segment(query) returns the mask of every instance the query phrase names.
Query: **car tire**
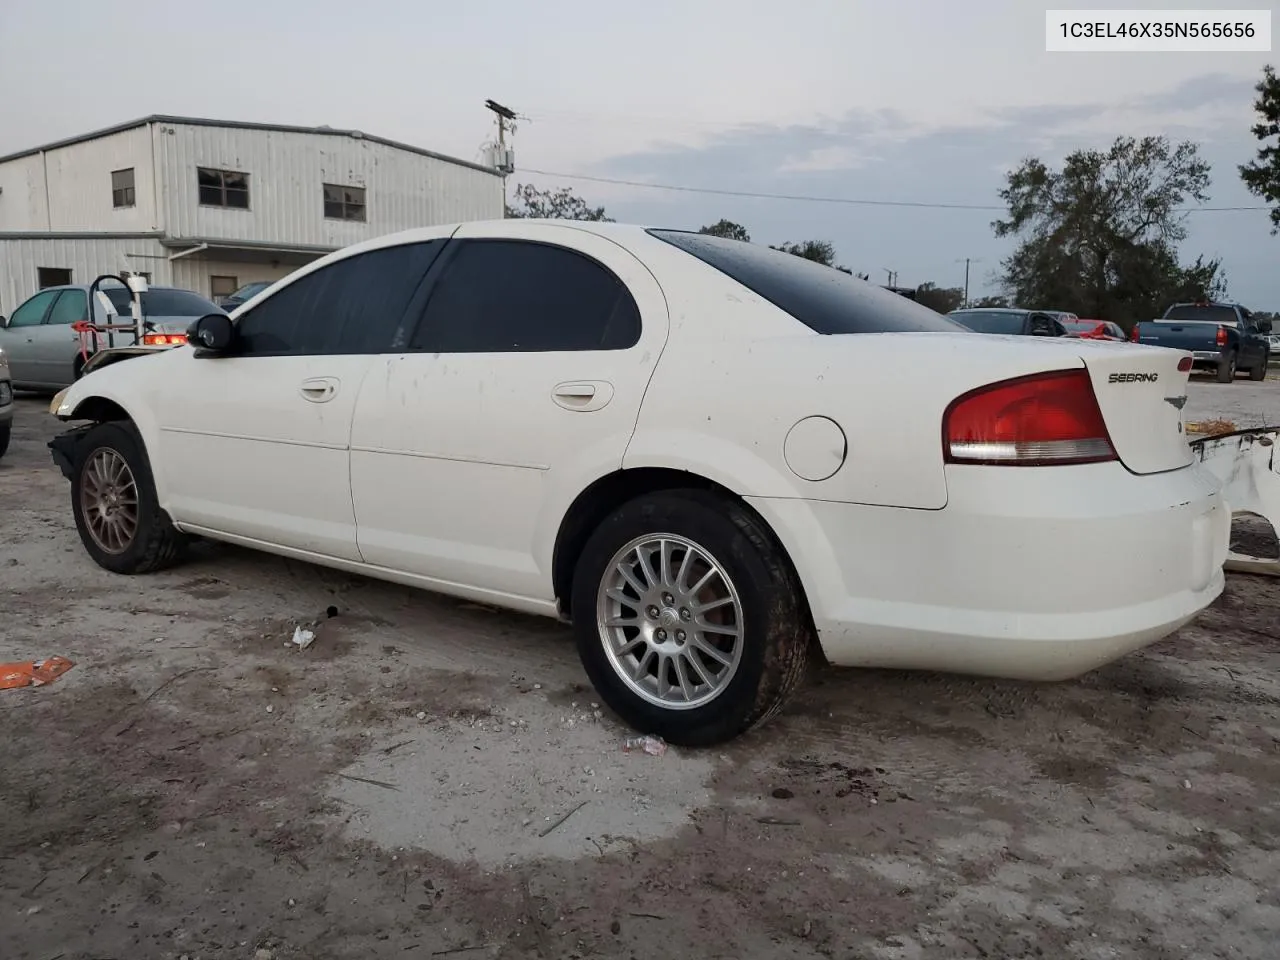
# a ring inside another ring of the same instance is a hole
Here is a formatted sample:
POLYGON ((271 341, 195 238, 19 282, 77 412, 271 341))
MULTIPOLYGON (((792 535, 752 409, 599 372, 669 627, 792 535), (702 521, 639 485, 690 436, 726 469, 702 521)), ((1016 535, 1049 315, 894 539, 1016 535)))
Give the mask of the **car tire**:
POLYGON ((1228 355, 1225 359, 1219 362, 1216 372, 1216 378, 1218 383, 1229 383, 1234 381, 1237 367, 1236 359, 1236 355, 1233 353, 1228 355))
POLYGON ((12 426, 11 421, 7 421, 0 425, 0 457, 6 453, 10 443, 12 426))
POLYGON ((116 573, 130 575, 149 573, 176 564, 184 553, 188 541, 159 506, 153 476, 140 434, 132 423, 124 421, 99 424, 86 433, 78 446, 71 487, 73 516, 83 545, 97 565, 116 573))
POLYGON ((1250 370, 1249 379, 1253 381, 1261 381, 1265 380, 1270 360, 1269 353, 1264 353, 1263 358, 1255 367, 1250 370))
POLYGON ((707 746, 727 741, 778 714, 803 677, 814 633, 798 581, 781 547, 761 519, 742 504, 703 490, 678 490, 642 496, 617 508, 592 533, 577 562, 573 584, 572 617, 581 662, 604 702, 630 727, 680 746, 707 746), (641 566, 638 551, 649 557, 648 575, 641 566))

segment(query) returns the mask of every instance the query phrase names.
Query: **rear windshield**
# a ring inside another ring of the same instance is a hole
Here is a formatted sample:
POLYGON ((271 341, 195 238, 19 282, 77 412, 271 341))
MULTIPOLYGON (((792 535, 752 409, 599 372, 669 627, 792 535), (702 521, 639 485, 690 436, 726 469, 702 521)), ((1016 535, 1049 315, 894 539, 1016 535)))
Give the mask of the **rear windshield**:
POLYGON ((241 287, 230 296, 234 299, 247 300, 254 296, 259 292, 271 285, 271 282, 252 282, 241 287))
POLYGON ((896 332, 956 332, 964 329, 932 310, 909 299, 831 267, 756 244, 683 231, 651 229, 648 233, 694 256, 775 305, 817 333, 827 335, 896 332))
POLYGON ((987 311, 960 311, 950 314, 951 319, 976 332, 988 334, 1020 334, 1024 328, 1026 314, 1017 312, 987 311))
POLYGON ((1238 318, 1234 308, 1227 306, 1189 304, 1172 306, 1163 319, 1167 321, 1210 322, 1222 325, 1236 326, 1238 318))
MULTIPOLYGON (((152 288, 142 294, 143 317, 200 317, 210 314, 223 312, 211 302, 193 292, 179 289, 152 288)), ((126 289, 118 286, 102 289, 121 316, 128 315, 131 310, 131 293, 126 289)))

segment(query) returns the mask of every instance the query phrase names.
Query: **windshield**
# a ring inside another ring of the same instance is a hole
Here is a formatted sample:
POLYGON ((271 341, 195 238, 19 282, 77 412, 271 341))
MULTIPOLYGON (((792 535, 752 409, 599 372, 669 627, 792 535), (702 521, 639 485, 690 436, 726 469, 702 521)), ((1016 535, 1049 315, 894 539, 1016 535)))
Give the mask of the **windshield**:
POLYGON ((934 311, 914 301, 832 267, 752 243, 681 231, 652 229, 647 232, 706 263, 766 299, 815 332, 826 335, 895 332, 958 332, 964 329, 934 311))
MULTIPOLYGON (((1062 322, 1069 333, 1081 333, 1094 331, 1099 325, 1094 322, 1088 322, 1067 320, 1062 322)), ((1105 330, 1103 332, 1111 332, 1105 330)))
POLYGON ((1019 334, 1023 332, 1026 314, 1021 312, 987 311, 978 311, 958 311, 948 315, 955 321, 978 333, 993 334, 1019 334))
MULTIPOLYGON (((141 295, 143 316, 148 317, 201 317, 222 311, 210 301, 190 291, 172 288, 151 288, 141 295)), ((127 289, 119 286, 102 289, 121 316, 131 315, 131 294, 127 289)))
POLYGON ((265 282, 254 282, 246 284, 241 287, 234 292, 229 299, 247 300, 254 296, 271 285, 271 281, 265 282))
POLYGON ((1209 322, 1224 325, 1235 326, 1238 318, 1235 309, 1231 306, 1186 304, 1171 307, 1164 318, 1164 321, 1209 322))

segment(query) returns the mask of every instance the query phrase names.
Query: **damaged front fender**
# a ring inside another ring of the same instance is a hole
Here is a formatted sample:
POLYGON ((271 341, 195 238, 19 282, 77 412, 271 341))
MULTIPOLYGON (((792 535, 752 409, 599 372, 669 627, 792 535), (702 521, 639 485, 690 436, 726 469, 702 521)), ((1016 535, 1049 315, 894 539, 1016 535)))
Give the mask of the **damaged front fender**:
MULTIPOLYGON (((1247 513, 1263 517, 1271 526, 1273 531, 1280 537, 1280 457, 1276 454, 1280 446, 1280 426, 1268 426, 1201 438, 1188 442, 1200 463, 1218 478, 1222 486, 1222 493, 1234 516, 1247 513)), ((1224 564, 1225 569, 1240 572, 1280 576, 1280 558, 1265 558, 1230 551, 1224 564)))

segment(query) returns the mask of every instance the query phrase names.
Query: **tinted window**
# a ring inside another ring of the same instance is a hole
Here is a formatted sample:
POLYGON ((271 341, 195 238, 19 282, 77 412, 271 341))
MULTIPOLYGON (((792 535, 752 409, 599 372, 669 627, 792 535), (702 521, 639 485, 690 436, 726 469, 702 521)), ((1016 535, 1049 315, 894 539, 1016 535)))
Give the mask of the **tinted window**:
POLYGON ((240 354, 263 355, 373 353, 389 349, 414 294, 445 241, 435 240, 423 243, 394 246, 347 257, 292 282, 241 316, 237 323, 240 354))
POLYGON ((1175 306, 1169 309, 1164 320, 1169 321, 1192 321, 1209 322, 1234 326, 1238 320, 1236 312, 1232 307, 1207 305, 1203 306, 1189 304, 1175 306))
POLYGON ((958 331, 956 324, 921 304, 836 269, 793 255, 750 243, 694 233, 652 229, 648 232, 705 262, 782 309, 818 334, 841 334, 895 332, 958 331))
POLYGON ((563 247, 524 241, 474 240, 460 243, 431 294, 421 324, 411 341, 412 350, 455 353, 576 351, 625 349, 638 343, 641 318, 636 303, 622 282, 611 272, 592 259, 563 247))
POLYGON ((950 314, 952 319, 975 332, 989 334, 1022 334, 1027 314, 1018 312, 978 311, 959 311, 950 314))
POLYGON ((43 320, 45 314, 53 300, 58 296, 59 291, 47 291, 38 294, 26 301, 16 309, 10 318, 9 327, 18 327, 39 325, 43 320))
MULTIPOLYGON (((190 317, 197 318, 213 313, 224 312, 205 298, 188 290, 164 288, 152 288, 142 294, 143 317, 190 317)), ((131 316, 131 292, 125 288, 116 286, 103 289, 120 316, 131 316)))
POLYGON ((60 295, 46 321, 47 324, 67 325, 88 319, 88 304, 86 292, 80 290, 65 290, 60 295))

